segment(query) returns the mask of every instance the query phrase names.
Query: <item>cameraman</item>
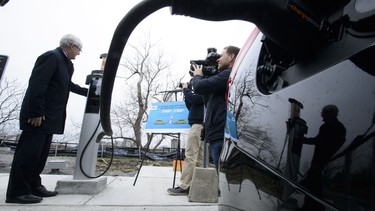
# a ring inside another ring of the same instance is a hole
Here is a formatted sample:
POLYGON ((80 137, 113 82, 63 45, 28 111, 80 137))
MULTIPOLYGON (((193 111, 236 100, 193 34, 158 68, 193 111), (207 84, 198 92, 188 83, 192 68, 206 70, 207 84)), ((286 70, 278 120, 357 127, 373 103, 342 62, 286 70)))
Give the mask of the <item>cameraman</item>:
POLYGON ((203 161, 202 157, 203 153, 203 148, 201 138, 201 132, 203 127, 204 105, 202 96, 194 93, 191 86, 191 83, 180 83, 183 90, 185 101, 186 106, 189 111, 188 120, 191 127, 189 131, 187 144, 186 148, 185 153, 184 165, 182 169, 182 174, 180 178, 180 186, 174 188, 170 188, 167 190, 170 195, 188 195, 190 186, 192 179, 193 173, 196 166, 201 167, 203 161))
POLYGON ((194 76, 192 82, 194 88, 194 92, 204 96, 206 106, 204 124, 204 138, 209 144, 212 157, 217 171, 218 171, 218 162, 223 143, 225 125, 227 108, 225 98, 229 76, 237 55, 240 49, 234 46, 229 46, 224 48, 218 60, 218 74, 208 77, 204 77, 202 65, 193 65, 194 71, 191 71, 194 76))

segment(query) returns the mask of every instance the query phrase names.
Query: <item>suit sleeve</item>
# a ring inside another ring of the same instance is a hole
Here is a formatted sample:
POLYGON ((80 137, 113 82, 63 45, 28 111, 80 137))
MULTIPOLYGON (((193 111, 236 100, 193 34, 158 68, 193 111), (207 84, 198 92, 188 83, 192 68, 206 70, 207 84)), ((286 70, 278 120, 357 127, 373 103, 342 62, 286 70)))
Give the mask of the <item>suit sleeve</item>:
POLYGON ((230 70, 226 70, 222 72, 221 72, 216 75, 206 78, 202 76, 198 76, 198 75, 193 77, 193 84, 194 92, 197 94, 201 95, 205 95, 217 92, 222 92, 226 90, 227 86, 228 79, 230 74, 230 70))
POLYGON ((84 87, 79 86, 79 85, 72 82, 71 81, 70 87, 70 91, 72 92, 86 97, 88 92, 88 89, 84 87))
MULTIPOLYGON (((187 98, 186 99, 186 95, 185 94, 184 101, 186 106, 189 111, 191 107, 191 104, 187 98)), ((184 90, 184 92, 185 92, 185 91, 184 90)))

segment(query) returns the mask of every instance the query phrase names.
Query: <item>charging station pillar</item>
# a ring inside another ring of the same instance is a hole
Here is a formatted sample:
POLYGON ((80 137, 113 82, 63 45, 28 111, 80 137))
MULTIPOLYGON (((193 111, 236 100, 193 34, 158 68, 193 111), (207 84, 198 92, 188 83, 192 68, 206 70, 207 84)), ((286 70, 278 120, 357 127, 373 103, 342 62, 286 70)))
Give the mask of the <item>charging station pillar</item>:
POLYGON ((93 70, 91 74, 87 76, 86 82, 89 86, 89 91, 86 104, 85 113, 83 119, 79 143, 76 160, 75 166, 74 179, 86 179, 95 176, 95 172, 99 145, 96 140, 98 136, 98 134, 102 131, 100 123, 99 108, 101 86, 103 71, 101 70, 93 70))
POLYGON ((99 108, 100 96, 103 72, 107 54, 103 54, 99 57, 102 59, 102 65, 101 70, 95 70, 86 78, 86 82, 89 86, 89 88, 85 110, 82 125, 75 166, 75 171, 72 179, 64 179, 57 181, 55 190, 60 194, 96 194, 102 191, 106 187, 107 181, 107 177, 101 177, 97 178, 95 175, 96 164, 97 160, 99 143, 98 136, 102 130, 100 122, 99 108))

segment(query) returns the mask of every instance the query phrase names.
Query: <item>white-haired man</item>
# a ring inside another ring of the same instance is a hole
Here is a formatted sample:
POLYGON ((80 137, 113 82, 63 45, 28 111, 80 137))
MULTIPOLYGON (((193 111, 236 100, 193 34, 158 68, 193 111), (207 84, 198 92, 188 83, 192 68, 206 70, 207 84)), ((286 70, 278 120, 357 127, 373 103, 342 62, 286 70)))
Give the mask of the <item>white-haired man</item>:
POLYGON ((83 88, 71 82, 74 69, 72 61, 80 54, 82 48, 82 44, 79 38, 73 35, 69 34, 62 37, 58 48, 46 52, 37 58, 29 80, 29 83, 23 101, 20 114, 20 128, 22 131, 15 151, 7 189, 6 200, 7 203, 19 203, 23 204, 38 203, 45 197, 49 197, 57 195, 57 191, 48 191, 42 184, 40 175, 43 170, 47 160, 52 140, 53 134, 63 134, 65 125, 66 111, 66 107, 70 91, 85 96, 87 95, 87 88, 83 88))

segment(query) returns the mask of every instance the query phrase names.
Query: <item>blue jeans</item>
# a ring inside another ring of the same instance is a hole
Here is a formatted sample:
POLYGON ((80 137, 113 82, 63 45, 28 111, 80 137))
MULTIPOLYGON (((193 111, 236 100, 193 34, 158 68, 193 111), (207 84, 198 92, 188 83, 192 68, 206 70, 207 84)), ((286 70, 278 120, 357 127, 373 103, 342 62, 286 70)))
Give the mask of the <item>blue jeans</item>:
POLYGON ((210 145, 210 149, 211 155, 213 159, 213 161, 215 165, 216 171, 218 171, 218 166, 220 155, 222 149, 223 143, 223 139, 216 139, 218 140, 214 140, 209 143, 210 145))

